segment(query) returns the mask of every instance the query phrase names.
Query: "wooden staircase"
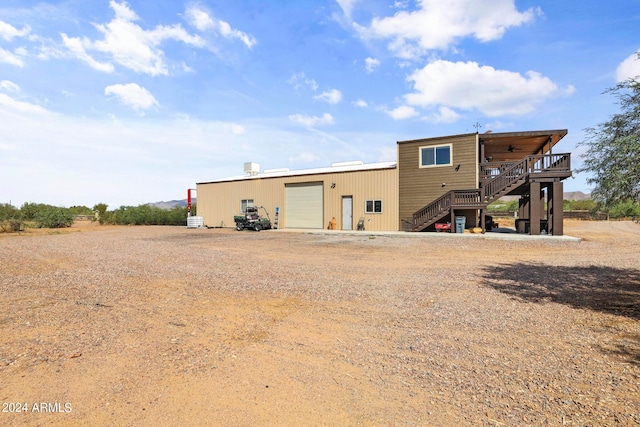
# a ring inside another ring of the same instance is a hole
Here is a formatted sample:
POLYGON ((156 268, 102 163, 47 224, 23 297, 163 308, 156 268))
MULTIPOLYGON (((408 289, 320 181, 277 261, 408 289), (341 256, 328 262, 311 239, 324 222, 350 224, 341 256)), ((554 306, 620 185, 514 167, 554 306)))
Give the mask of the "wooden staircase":
POLYGON ((484 209, 489 204, 503 196, 514 193, 529 182, 532 177, 555 179, 563 179, 571 176, 570 163, 570 154, 530 155, 516 162, 484 163, 480 165, 480 189, 462 190, 451 190, 414 213, 413 216, 412 231, 421 231, 450 214, 453 222, 453 210, 458 209, 484 209))

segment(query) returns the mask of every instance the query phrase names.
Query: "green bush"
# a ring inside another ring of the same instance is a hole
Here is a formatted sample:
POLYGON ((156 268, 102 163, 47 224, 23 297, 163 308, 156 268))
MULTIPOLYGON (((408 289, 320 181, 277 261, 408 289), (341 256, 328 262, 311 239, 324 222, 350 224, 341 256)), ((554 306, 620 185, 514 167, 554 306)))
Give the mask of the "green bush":
POLYGON ((140 205, 136 207, 130 206, 124 206, 112 211, 102 211, 98 210, 100 223, 103 224, 130 225, 186 225, 187 212, 186 208, 177 206, 170 210, 163 209, 148 205, 140 205))
POLYGON ((518 200, 505 201, 501 200, 498 200, 488 205, 487 210, 489 212, 513 212, 518 210, 518 200))
POLYGON ((627 200, 616 203, 609 212, 609 217, 618 219, 625 218, 631 218, 640 216, 640 204, 637 203, 630 200, 627 200))
POLYGON ((21 230, 23 226, 23 222, 21 216, 21 212, 16 208, 10 204, 0 204, 0 232, 17 232, 21 230))
POLYGON ((72 215, 93 215, 94 213, 91 209, 85 206, 72 206, 68 209, 72 215))
POLYGON ((50 207, 40 210, 35 218, 36 226, 39 228, 61 228, 70 227, 73 223, 73 215, 67 208, 50 207))
POLYGON ((39 215, 48 210, 55 207, 50 205, 38 203, 31 203, 25 202, 20 209, 22 217, 25 221, 32 221, 36 219, 39 215))
POLYGON ((16 219, 20 219, 21 218, 21 214, 19 210, 10 204, 5 203, 1 203, 3 204, 0 204, 0 220, 16 219))

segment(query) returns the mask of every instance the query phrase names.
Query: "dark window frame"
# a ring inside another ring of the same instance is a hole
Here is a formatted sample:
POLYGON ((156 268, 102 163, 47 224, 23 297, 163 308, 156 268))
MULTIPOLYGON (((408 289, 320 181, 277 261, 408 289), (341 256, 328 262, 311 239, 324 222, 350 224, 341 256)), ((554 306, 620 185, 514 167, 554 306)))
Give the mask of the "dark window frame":
POLYGON ((370 200, 365 200, 365 213, 369 214, 382 213, 383 213, 382 206, 382 199, 368 199, 370 200))

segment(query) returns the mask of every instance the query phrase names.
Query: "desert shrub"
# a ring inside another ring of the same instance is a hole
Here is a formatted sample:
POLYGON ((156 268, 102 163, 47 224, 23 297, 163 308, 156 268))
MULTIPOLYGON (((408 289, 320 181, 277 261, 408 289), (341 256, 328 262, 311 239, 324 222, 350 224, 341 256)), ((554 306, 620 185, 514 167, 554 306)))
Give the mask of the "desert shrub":
POLYGON ((8 233, 13 232, 17 232, 21 230, 23 226, 23 222, 22 220, 20 211, 16 208, 10 204, 0 204, 0 232, 4 232, 8 233))
POLYGON ((565 211, 570 210, 584 210, 592 212, 596 211, 598 207, 596 202, 591 199, 586 199, 584 200, 564 200, 563 207, 565 211))
MULTIPOLYGON (((186 207, 176 206, 169 211, 168 212, 168 221, 167 225, 185 225, 187 218, 187 211, 186 207)), ((194 209, 193 205, 191 209, 194 209)))
POLYGON ((0 232, 6 233, 10 233, 22 231, 23 223, 21 220, 15 219, 7 219, 5 220, 0 220, 0 232))
POLYGON ((100 213, 100 223, 104 223, 121 225, 185 225, 187 216, 186 208, 177 206, 170 210, 162 209, 158 207, 147 205, 140 205, 136 207, 130 206, 122 206, 116 210, 100 213))
POLYGON ((518 200, 504 201, 502 200, 498 200, 488 205, 487 210, 489 212, 513 212, 518 210, 518 200))
POLYGON ((640 216, 640 204, 637 203, 631 200, 626 200, 617 203, 610 209, 609 213, 609 217, 618 219, 621 218, 632 218, 640 216))
POLYGON ((94 213, 91 209, 85 206, 70 206, 72 207, 68 208, 70 213, 73 215, 93 215, 94 213))
POLYGON ((0 220, 6 220, 14 218, 15 219, 21 218, 21 215, 19 210, 10 204, 6 203, 0 203, 0 220))
POLYGON ((46 209, 41 209, 35 218, 36 226, 39 228, 61 228, 70 227, 73 223, 73 216, 69 210, 65 208, 49 207, 46 209))
POLYGON ((40 215, 46 211, 54 207, 50 205, 39 203, 33 203, 25 202, 20 209, 21 215, 23 220, 28 221, 33 221, 40 215))

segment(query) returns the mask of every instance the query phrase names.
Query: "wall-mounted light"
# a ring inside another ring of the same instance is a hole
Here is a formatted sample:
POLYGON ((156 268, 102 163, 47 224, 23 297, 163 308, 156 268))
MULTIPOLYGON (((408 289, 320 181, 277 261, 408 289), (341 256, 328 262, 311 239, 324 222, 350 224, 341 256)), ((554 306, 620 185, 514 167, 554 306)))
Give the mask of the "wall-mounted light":
POLYGON ((459 171, 459 170, 461 166, 461 164, 458 164, 455 169, 456 172, 459 171))
POLYGON ((332 189, 336 187, 336 183, 334 181, 331 185, 331 187, 332 189))
POLYGON ((444 187, 446 186, 446 183, 443 182, 441 186, 444 187))

